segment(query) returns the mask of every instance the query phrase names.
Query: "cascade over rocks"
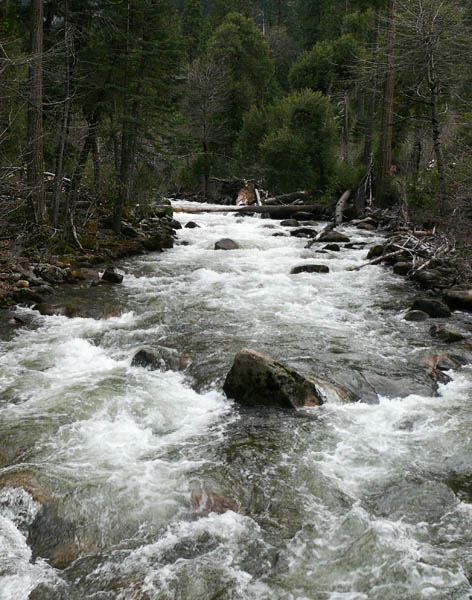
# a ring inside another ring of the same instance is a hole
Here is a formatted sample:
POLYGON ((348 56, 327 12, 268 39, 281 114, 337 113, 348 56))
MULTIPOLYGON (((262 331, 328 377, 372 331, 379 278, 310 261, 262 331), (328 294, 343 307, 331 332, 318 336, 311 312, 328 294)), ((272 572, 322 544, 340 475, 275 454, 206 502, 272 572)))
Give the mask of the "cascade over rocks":
POLYGON ((224 382, 223 389, 227 396, 244 405, 251 406, 261 405, 270 407, 289 408, 299 408, 305 406, 314 406, 323 404, 323 399, 314 380, 300 374, 296 371, 257 352, 247 349, 239 351, 224 382))
POLYGON ((196 511, 199 516, 205 517, 212 513, 222 514, 228 511, 239 512, 239 505, 233 500, 224 496, 217 492, 210 491, 208 492, 197 492, 193 493, 191 498, 192 508, 196 511))
POLYGON ((434 337, 439 338, 442 342, 449 343, 455 343, 464 340, 465 336, 460 333, 445 326, 440 324, 433 324, 430 329, 430 334, 434 337))

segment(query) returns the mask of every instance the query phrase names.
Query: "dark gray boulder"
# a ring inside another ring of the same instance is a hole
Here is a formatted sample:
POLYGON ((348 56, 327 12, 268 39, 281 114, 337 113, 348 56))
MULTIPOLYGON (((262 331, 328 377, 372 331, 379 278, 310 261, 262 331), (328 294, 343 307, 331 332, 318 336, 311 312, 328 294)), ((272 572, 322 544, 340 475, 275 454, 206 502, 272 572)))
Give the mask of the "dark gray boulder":
POLYGON ((290 235, 296 237, 309 238, 313 238, 317 235, 317 231, 315 229, 307 227, 299 227, 301 228, 292 229, 294 230, 290 231, 290 235))
POLYGON ((413 266, 414 265, 410 262, 398 262, 393 266, 393 270, 395 274, 402 275, 402 276, 406 275, 412 270, 413 266))
POLYGON ((252 350, 245 349, 238 352, 224 383, 223 389, 228 397, 243 405, 250 406, 263 406, 285 408, 299 408, 305 406, 314 406, 323 404, 323 399, 314 380, 304 376, 287 366, 252 350))
POLYGON ((291 274, 297 274, 306 272, 307 273, 329 273, 329 267, 325 265, 319 264, 307 264, 305 265, 300 265, 295 267, 291 269, 291 274))
POLYGON ((173 349, 160 346, 158 350, 155 351, 149 348, 141 348, 134 356, 130 366, 146 368, 150 370, 167 370, 180 371, 185 369, 192 362, 187 356, 183 356, 173 349))
POLYGON ((196 223, 192 221, 190 221, 186 223, 185 228, 192 228, 190 229, 196 228, 200 228, 200 226, 196 223))
POLYGON ((340 251, 340 247, 338 244, 334 243, 328 243, 330 244, 326 244, 323 248, 325 250, 333 251, 337 252, 340 251))
POLYGON ((280 225, 286 227, 298 227, 300 226, 300 222, 298 220, 294 219, 287 219, 282 221, 281 221, 280 225))
POLYGON ((350 238, 339 232, 335 231, 328 231, 321 237, 320 241, 327 242, 344 243, 348 243, 350 242, 350 238))
POLYGON ((112 267, 107 267, 104 272, 101 278, 102 280, 110 283, 117 284, 122 283, 123 279, 123 275, 119 273, 112 267))

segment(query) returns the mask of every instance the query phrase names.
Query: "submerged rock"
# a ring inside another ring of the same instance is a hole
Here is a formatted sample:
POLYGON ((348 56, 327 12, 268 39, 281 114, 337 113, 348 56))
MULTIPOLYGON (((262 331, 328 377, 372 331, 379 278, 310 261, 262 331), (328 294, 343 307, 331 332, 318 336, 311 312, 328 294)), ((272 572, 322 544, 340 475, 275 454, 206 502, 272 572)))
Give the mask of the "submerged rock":
POLYGON ((413 322, 418 322, 426 320, 430 318, 430 316, 425 312, 421 310, 410 310, 405 314, 404 318, 405 320, 413 322))
POLYGON ((322 405, 323 399, 314 380, 304 376, 287 366, 262 355, 252 350, 245 349, 238 352, 224 383, 223 389, 227 396, 244 405, 251 406, 259 405, 284 408, 298 408, 304 406, 322 405))
POLYGON ((212 512, 219 514, 222 514, 228 511, 239 512, 239 506, 235 501, 222 495, 217 492, 197 492, 192 495, 191 503, 193 508, 199 516, 207 516, 212 512))
POLYGON ((43 302, 33 306, 33 310, 38 311, 41 315, 46 316, 64 316, 70 318, 86 318, 88 315, 80 311, 74 307, 69 305, 54 305, 47 303, 43 302))
POLYGON ((297 274, 306 272, 309 273, 327 273, 330 271, 328 266, 320 264, 308 264, 304 265, 300 265, 295 267, 291 269, 291 274, 297 274))
POLYGON ((426 360, 424 364, 429 370, 430 377, 435 381, 439 383, 449 383, 452 379, 444 372, 449 370, 456 369, 464 365, 468 362, 464 357, 454 354, 435 354, 426 360))
POLYGON ((442 341, 446 343, 455 343, 464 340, 465 336, 460 333, 440 324, 436 324, 431 326, 430 330, 430 334, 434 337, 438 338, 442 341))
POLYGON ((216 250, 233 250, 238 249, 240 248, 239 244, 228 238, 224 238, 217 241, 214 248, 216 250))
POLYGON ((40 481, 37 474, 31 471, 23 471, 19 472, 9 472, 0 475, 0 489, 6 487, 21 488, 30 494, 35 501, 43 505, 51 502, 51 497, 40 481))
POLYGON ((169 348, 160 347, 158 351, 155 351, 148 348, 141 348, 134 356, 131 363, 131 366, 143 367, 152 370, 170 370, 177 371, 184 370, 192 362, 188 357, 179 355, 177 351, 169 348))
POLYGON ((71 522, 64 519, 58 515, 57 509, 53 503, 47 504, 39 511, 29 529, 27 543, 31 547, 33 561, 38 557, 46 558, 54 568, 62 569, 78 558, 81 552, 77 539, 77 534, 75 525, 71 522))

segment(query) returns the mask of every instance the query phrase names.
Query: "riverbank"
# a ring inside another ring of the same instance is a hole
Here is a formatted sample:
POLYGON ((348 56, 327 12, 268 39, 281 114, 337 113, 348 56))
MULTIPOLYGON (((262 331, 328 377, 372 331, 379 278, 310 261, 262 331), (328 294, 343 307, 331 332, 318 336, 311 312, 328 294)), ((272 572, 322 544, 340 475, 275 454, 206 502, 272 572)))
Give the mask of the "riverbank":
POLYGON ((175 235, 172 211, 169 201, 159 200, 161 207, 157 210, 148 210, 145 218, 138 218, 130 213, 128 220, 124 222, 120 234, 116 234, 112 228, 111 220, 103 215, 97 215, 86 223, 77 236, 77 243, 65 246, 55 237, 59 234, 49 227, 32 225, 28 228, 23 224, 19 225, 10 224, 7 238, 0 247, 0 309, 19 304, 36 304, 45 302, 59 285, 77 283, 88 279, 92 282, 98 280, 99 266, 111 264, 117 260, 151 251, 161 251, 172 247, 175 235))

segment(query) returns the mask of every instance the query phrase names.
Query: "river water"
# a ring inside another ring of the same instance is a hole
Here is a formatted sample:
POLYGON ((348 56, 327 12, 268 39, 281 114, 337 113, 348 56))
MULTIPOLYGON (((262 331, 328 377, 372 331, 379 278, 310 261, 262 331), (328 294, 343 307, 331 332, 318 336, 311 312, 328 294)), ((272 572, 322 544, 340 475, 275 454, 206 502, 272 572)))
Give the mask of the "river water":
MULTIPOLYGON (((0 449, 7 457, 0 473, 32 472, 53 499, 60 517, 73 526, 75 538, 87 550, 65 570, 55 569, 43 558, 33 560, 26 533, 40 506, 19 487, 0 490, 0 600, 275 600, 472 599, 472 507, 469 495, 450 482, 471 478, 472 372, 468 366, 451 373, 452 381, 434 393, 421 362, 446 347, 434 343, 428 334, 429 323, 408 323, 401 318, 417 291, 407 281, 381 266, 370 266, 353 273, 345 268, 363 263, 366 250, 349 249, 321 254, 303 248, 307 240, 272 235, 286 230, 279 221, 208 213, 194 218, 201 228, 179 230, 177 245, 171 250, 128 259, 117 266, 126 274, 122 285, 58 291, 63 301, 117 315, 105 319, 42 317, 28 309, 18 309, 28 325, 15 331, 4 329, 0 341, 0 449), (362 401, 345 405, 334 399, 321 407, 294 412, 240 409, 221 392, 222 383, 237 350, 250 347, 307 373, 312 372, 358 391, 362 401), (130 365, 133 354, 143 346, 172 349, 192 364, 183 371, 151 371, 130 365), (238 503, 240 512, 196 514, 192 496, 216 492, 238 503), (329 265, 330 274, 290 274, 291 268, 308 261, 329 265), (239 251, 214 251, 214 242, 226 236, 240 243, 239 251)), ((352 240, 372 244, 380 239, 377 234, 343 227, 352 240)), ((466 314, 456 313, 452 321, 459 330, 469 332, 472 322, 466 314)), ((191 218, 180 214, 183 225, 191 218)))

